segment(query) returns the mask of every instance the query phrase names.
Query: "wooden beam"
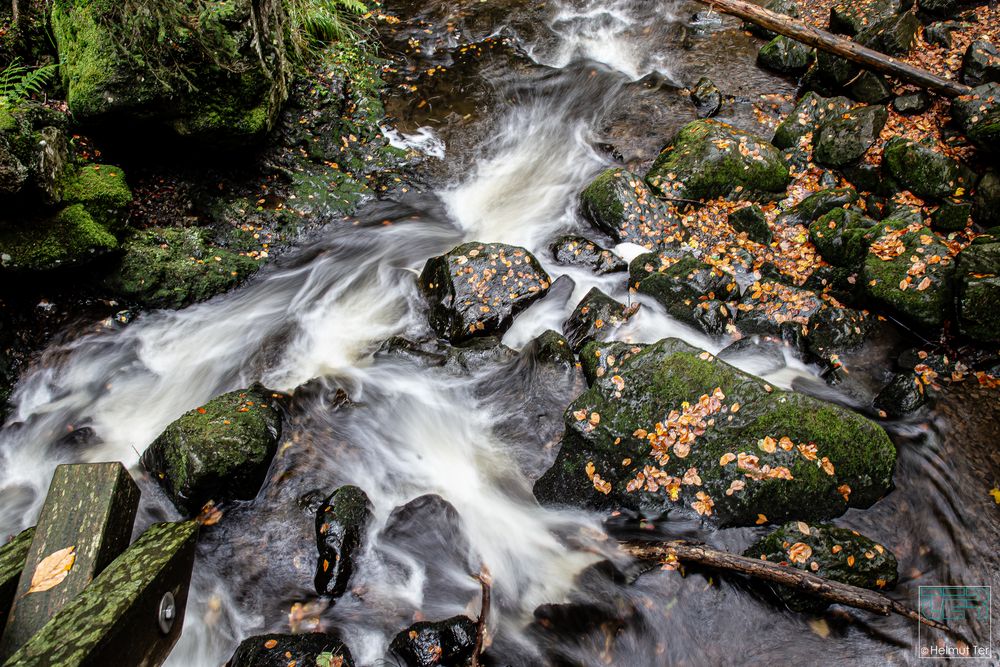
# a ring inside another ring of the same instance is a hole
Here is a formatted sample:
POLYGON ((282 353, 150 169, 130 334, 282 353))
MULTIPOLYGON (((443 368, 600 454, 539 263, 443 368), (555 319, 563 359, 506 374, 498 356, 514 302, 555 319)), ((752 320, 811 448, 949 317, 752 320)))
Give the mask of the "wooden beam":
POLYGON ((5 663, 3 667, 104 667, 155 667, 163 662, 180 635, 184 617, 199 525, 195 520, 186 522, 154 524, 82 592, 59 612, 5 663), (169 604, 172 613, 163 613, 169 604))
POLYGON ((129 545, 139 500, 140 491, 121 462, 61 465, 56 469, 34 533, 0 645, 0 659, 13 653, 69 601, 86 588, 101 571, 129 545), (46 588, 54 580, 42 581, 53 562, 62 564, 64 571, 55 575, 59 582, 46 588))
POLYGON ((8 542, 0 547, 0 632, 5 625, 8 614, 12 605, 20 576, 23 569, 34 531, 33 527, 23 531, 8 542))
POLYGON ((738 17, 774 32, 856 63, 868 69, 895 77, 902 81, 930 90, 947 97, 954 97, 970 94, 971 88, 955 81, 949 80, 869 48, 850 40, 816 28, 788 16, 771 11, 743 0, 700 0, 718 11, 738 17))

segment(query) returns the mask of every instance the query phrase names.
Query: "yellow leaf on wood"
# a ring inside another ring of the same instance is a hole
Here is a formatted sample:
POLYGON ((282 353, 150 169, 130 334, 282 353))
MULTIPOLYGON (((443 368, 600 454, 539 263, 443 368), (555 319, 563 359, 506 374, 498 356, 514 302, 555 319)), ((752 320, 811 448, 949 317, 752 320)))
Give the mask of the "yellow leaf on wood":
POLYGON ((49 590, 60 584, 66 577, 73 566, 75 561, 75 545, 59 550, 47 556, 38 563, 32 576, 28 593, 34 593, 49 590))

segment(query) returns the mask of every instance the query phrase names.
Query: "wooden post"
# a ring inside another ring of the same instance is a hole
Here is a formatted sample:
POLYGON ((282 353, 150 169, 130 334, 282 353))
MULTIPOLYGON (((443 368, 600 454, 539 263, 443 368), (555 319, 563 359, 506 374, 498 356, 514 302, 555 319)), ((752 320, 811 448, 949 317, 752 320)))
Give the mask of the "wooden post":
POLYGON ((954 97, 969 94, 972 89, 958 82, 949 80, 891 57, 850 40, 813 27, 785 15, 768 10, 743 0, 700 0, 713 8, 725 13, 730 14, 805 44, 841 57, 873 70, 949 97, 954 97))
POLYGON ((98 574, 127 547, 130 543, 140 492, 122 463, 108 463, 63 465, 57 467, 34 533, 0 645, 0 659, 15 652, 59 610, 89 585, 98 574))
POLYGON ((8 614, 13 602, 17 586, 27 555, 34 531, 33 527, 25 530, 8 542, 0 547, 0 630, 4 627, 8 614))
POLYGON ((23 646, 4 663, 4 667, 139 667, 153 667, 161 664, 179 637, 183 623, 199 525, 195 520, 186 522, 154 524, 81 593, 65 606, 23 646))

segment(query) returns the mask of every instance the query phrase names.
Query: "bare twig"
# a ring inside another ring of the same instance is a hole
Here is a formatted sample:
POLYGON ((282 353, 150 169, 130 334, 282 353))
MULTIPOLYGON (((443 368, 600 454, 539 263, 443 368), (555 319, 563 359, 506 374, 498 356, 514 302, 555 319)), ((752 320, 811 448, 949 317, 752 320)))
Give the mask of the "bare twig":
POLYGON ((486 645, 487 622, 490 609, 492 576, 484 563, 480 572, 476 578, 480 582, 482 590, 482 595, 481 610, 476 625, 476 641, 471 663, 471 667, 480 667, 480 656, 486 645))

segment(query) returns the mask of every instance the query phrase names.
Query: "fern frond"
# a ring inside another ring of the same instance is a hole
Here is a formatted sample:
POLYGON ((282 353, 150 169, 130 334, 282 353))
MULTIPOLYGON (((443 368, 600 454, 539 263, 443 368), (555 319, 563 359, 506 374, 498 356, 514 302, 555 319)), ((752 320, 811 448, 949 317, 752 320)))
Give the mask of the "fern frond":
POLYGON ((53 64, 37 68, 33 68, 22 65, 20 61, 16 59, 0 73, 0 97, 4 98, 9 103, 16 103, 26 99, 35 94, 41 93, 45 86, 53 76, 59 65, 53 64))

